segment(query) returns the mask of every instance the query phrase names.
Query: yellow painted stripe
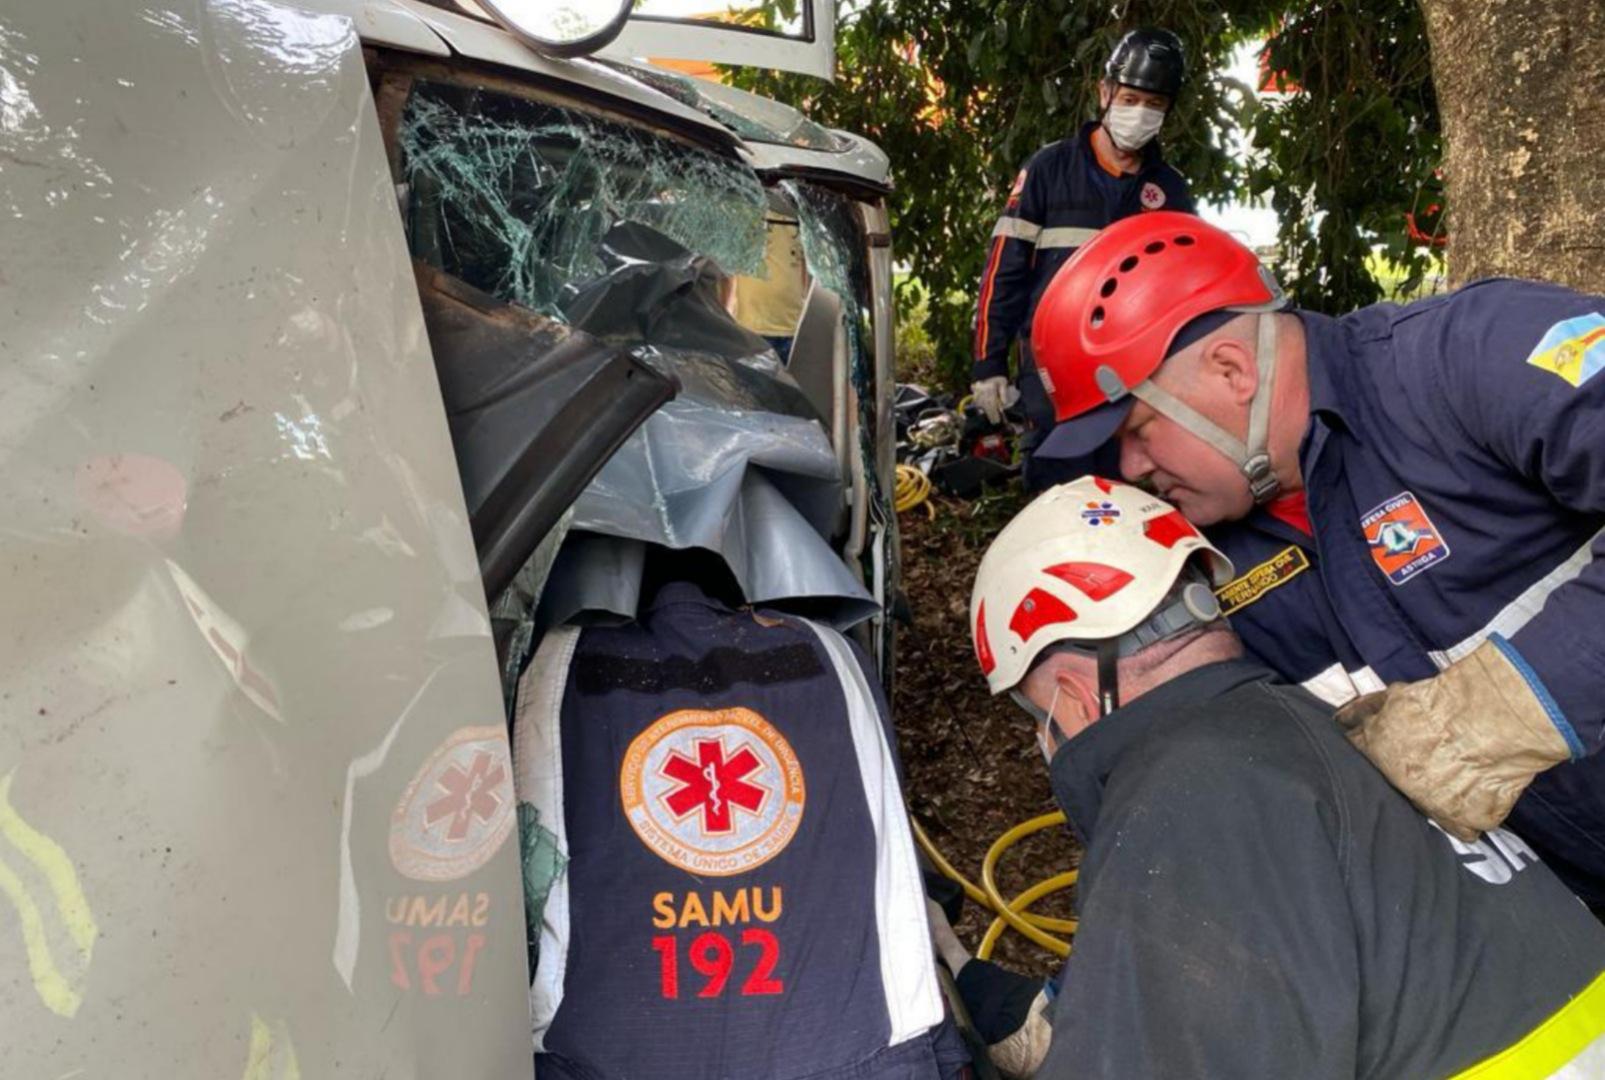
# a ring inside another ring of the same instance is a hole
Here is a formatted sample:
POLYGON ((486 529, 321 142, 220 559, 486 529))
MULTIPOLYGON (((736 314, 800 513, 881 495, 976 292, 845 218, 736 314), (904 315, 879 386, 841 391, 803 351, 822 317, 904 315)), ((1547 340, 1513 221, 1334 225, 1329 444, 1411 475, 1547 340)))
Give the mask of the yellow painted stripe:
POLYGON ((251 1020, 251 1032, 247 1064, 241 1080, 271 1080, 270 1065, 272 1050, 272 1034, 267 1024, 253 1013, 251 1020))
POLYGON ((44 923, 40 911, 20 878, 0 856, 0 890, 9 898, 17 913, 32 979, 37 993, 48 1009, 68 1019, 75 1015, 81 1003, 81 997, 57 968, 49 949, 44 923))
POLYGON ((1452 1080, 1529 1080, 1552 1076, 1585 1051, 1591 1043, 1605 1035, 1605 973, 1601 973, 1591 984, 1537 1028, 1511 1047, 1456 1075, 1452 1080))
POLYGON ((14 771, 0 778, 0 833, 43 874, 51 888, 58 912, 86 968, 91 958, 98 928, 70 858, 58 844, 26 823, 10 804, 9 795, 14 771))
MULTIPOLYGON (((8 801, 14 771, 0 778, 0 835, 44 877, 51 890, 57 913, 78 953, 78 972, 86 972, 99 931, 70 859, 58 844, 26 823, 8 801)), ((81 1005, 81 993, 58 966, 51 949, 42 911, 14 867, 0 859, 0 888, 16 908, 34 987, 45 1005, 60 1016, 72 1017, 81 1005)))
POLYGON ((282 1063, 276 1074, 276 1080, 302 1080, 292 1041, 283 1022, 271 1027, 253 1012, 251 1020, 251 1031, 246 1068, 241 1080, 275 1080, 273 1061, 277 1051, 282 1063))

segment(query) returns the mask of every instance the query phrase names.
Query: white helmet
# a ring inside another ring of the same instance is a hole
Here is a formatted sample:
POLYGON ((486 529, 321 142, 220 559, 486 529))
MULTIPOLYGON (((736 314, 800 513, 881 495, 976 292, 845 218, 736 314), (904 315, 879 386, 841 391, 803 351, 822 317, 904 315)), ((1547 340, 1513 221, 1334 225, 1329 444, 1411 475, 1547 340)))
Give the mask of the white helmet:
POLYGON ((1210 584, 1219 588, 1234 577, 1233 565, 1177 510, 1163 500, 1126 484, 1088 476, 1052 489, 1035 499, 1000 532, 981 561, 972 595, 970 615, 975 653, 994 696, 1019 684, 1042 649, 1063 641, 1092 643, 1120 639, 1123 654, 1220 615, 1212 590, 1201 582, 1174 590, 1193 554, 1202 552, 1210 584))

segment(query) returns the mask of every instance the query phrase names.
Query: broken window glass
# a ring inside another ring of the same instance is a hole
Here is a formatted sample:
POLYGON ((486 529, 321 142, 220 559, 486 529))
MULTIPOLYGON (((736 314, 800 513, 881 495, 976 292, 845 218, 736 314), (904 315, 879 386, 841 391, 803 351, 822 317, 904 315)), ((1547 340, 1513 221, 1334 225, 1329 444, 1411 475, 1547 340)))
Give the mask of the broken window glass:
MULTIPOLYGON (((841 297, 850 357, 849 374, 859 401, 861 435, 867 441, 874 430, 874 382, 873 343, 868 323, 869 275, 863 240, 851 199, 812 184, 786 180, 782 185, 794 199, 799 219, 801 244, 809 273, 841 297)), ((873 448, 865 441, 866 461, 874 461, 873 448)))
MULTIPOLYGON (((872 517, 882 523, 896 520, 888 498, 887 479, 875 472, 876 398, 873 340, 869 324, 870 280, 866 248, 852 199, 816 185, 788 180, 781 184, 796 204, 803 251, 809 273, 841 297, 849 351, 849 375, 858 401, 858 438, 872 517)), ((866 580, 875 573, 873 554, 867 547, 861 557, 866 580)))
POLYGON ((851 354, 851 373, 856 390, 864 401, 873 401, 873 365, 870 353, 871 341, 867 324, 869 277, 864 245, 851 199, 815 185, 786 180, 782 185, 795 201, 800 227, 800 238, 808 272, 842 298, 851 354))
POLYGON ((757 175, 737 161, 637 128, 545 104, 474 88, 421 83, 409 99, 399 132, 411 197, 409 229, 412 251, 425 261, 495 296, 561 319, 561 306, 576 285, 600 276, 605 268, 597 250, 600 239, 614 226, 627 220, 652 226, 697 253, 712 257, 727 274, 753 273, 763 266, 766 199, 757 175))

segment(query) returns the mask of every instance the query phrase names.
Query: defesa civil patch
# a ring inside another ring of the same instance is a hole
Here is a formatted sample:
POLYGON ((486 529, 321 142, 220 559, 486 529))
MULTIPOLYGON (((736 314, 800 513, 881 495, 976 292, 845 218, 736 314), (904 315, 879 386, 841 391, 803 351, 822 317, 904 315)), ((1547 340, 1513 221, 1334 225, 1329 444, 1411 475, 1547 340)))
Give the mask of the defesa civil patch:
POLYGON ((1361 527, 1375 563, 1392 585, 1399 586, 1451 555, 1450 548, 1426 514, 1425 510, 1411 492, 1405 490, 1362 516, 1361 527))

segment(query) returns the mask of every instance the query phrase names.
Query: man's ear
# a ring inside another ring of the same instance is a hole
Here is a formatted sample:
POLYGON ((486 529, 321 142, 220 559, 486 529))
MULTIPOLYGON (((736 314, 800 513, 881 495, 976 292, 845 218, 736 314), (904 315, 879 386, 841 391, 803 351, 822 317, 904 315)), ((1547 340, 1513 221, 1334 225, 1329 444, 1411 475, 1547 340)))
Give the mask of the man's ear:
POLYGON ((1111 83, 1107 80, 1100 80, 1098 84, 1098 92, 1100 112, 1106 111, 1111 103, 1113 96, 1113 88, 1111 83))
POLYGON ((1065 669, 1058 672, 1055 677, 1059 693, 1059 704, 1055 719, 1064 738, 1072 738, 1098 719, 1101 711, 1096 686, 1072 671, 1065 669))
POLYGON ((1245 342, 1232 337, 1222 337, 1209 344, 1200 354, 1199 371, 1206 381, 1222 380, 1227 388, 1231 398, 1236 404, 1245 405, 1251 402, 1257 389, 1259 373, 1252 350, 1245 342))

